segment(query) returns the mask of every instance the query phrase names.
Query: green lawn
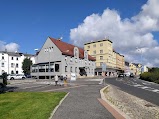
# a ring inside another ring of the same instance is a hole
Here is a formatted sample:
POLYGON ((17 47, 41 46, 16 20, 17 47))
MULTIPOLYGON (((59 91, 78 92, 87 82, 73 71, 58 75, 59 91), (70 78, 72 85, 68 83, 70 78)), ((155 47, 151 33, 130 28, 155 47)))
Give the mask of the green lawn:
POLYGON ((9 93, 0 94, 0 119, 48 119, 50 116, 50 114, 53 110, 59 103, 59 101, 67 94, 63 92, 11 92, 9 93))

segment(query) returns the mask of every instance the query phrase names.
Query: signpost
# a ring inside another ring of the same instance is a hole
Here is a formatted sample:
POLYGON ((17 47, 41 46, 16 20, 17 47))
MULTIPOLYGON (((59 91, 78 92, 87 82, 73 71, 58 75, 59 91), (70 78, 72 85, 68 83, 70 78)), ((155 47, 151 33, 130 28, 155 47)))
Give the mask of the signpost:
POLYGON ((102 73, 104 84, 105 86, 105 78, 106 68, 106 64, 104 63, 102 63, 102 73))

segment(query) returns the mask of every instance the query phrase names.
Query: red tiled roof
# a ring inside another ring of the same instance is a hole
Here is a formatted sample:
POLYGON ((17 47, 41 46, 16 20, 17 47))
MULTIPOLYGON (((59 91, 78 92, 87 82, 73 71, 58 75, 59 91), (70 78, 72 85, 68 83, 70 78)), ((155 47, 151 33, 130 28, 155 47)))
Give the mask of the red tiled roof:
MULTIPOLYGON (((69 44, 60 40, 59 40, 49 37, 52 42, 57 46, 62 53, 62 54, 72 56, 74 56, 74 47, 76 47, 76 46, 69 44)), ((79 57, 82 59, 84 59, 84 50, 81 48, 77 47, 79 50, 79 57)), ((94 58, 89 55, 88 54, 88 59, 94 61, 95 61, 95 58, 94 58)))

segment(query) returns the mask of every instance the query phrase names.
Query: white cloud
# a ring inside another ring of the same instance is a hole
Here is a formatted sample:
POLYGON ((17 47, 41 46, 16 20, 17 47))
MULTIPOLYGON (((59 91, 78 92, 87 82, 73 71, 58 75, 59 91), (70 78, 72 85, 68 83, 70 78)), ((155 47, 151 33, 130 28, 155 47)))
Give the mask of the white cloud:
POLYGON ((70 38, 72 42, 76 45, 81 46, 83 46, 84 43, 89 42, 93 40, 98 40, 106 38, 104 37, 109 37, 109 39, 113 41, 114 48, 120 53, 125 55, 125 59, 134 62, 134 61, 139 62, 143 62, 141 63, 157 66, 159 66, 159 62, 157 59, 159 58, 156 54, 156 53, 159 48, 158 42, 157 41, 154 37, 152 32, 156 32, 159 31, 159 0, 148 0, 146 4, 145 4, 141 7, 141 11, 135 16, 133 16, 130 18, 121 19, 120 14, 115 10, 111 10, 107 8, 103 13, 102 15, 97 14, 93 14, 85 18, 82 24, 81 24, 76 28, 70 30, 70 38), (142 47, 142 57, 140 52, 135 52, 137 47, 140 48, 142 47))
POLYGON ((19 50, 19 45, 15 43, 11 43, 7 44, 5 42, 1 41, 0 42, 0 51, 4 51, 5 49, 10 52, 14 52, 19 50))

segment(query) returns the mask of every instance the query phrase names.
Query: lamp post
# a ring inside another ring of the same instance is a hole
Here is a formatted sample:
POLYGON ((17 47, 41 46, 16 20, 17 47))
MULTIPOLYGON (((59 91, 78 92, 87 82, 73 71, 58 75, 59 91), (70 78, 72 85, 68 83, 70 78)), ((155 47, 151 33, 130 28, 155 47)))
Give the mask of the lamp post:
POLYGON ((141 48, 139 48, 137 47, 136 49, 141 52, 141 70, 140 68, 142 74, 142 69, 143 63, 142 65, 143 61, 142 63, 143 58, 142 53, 143 53, 141 48))
MULTIPOLYGON (((37 59, 36 64, 39 64, 38 63, 38 53, 39 49, 33 49, 36 51, 37 59)), ((39 66, 37 65, 38 71, 37 75, 37 79, 39 79, 39 66)))
POLYGON ((50 64, 50 57, 51 47, 48 48, 49 61, 49 71, 48 69, 49 74, 50 86, 51 84, 51 77, 50 79, 51 75, 50 64))

